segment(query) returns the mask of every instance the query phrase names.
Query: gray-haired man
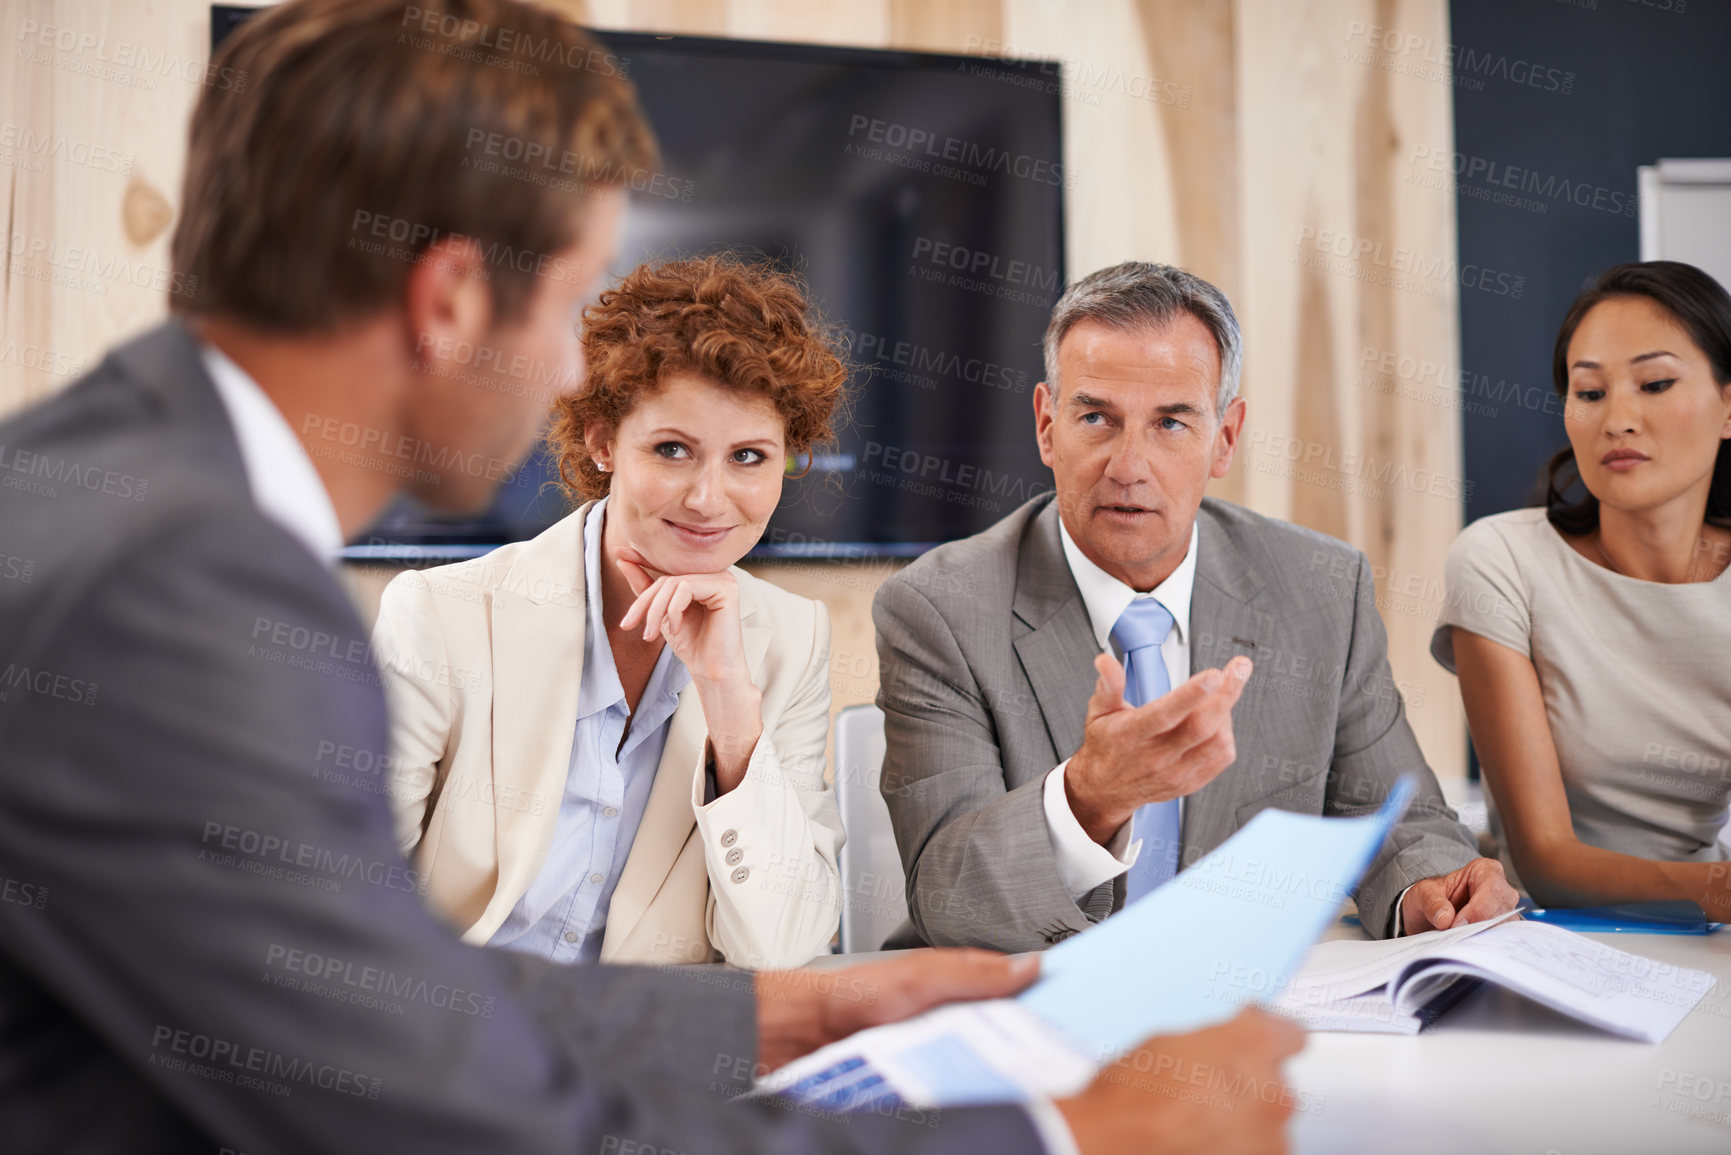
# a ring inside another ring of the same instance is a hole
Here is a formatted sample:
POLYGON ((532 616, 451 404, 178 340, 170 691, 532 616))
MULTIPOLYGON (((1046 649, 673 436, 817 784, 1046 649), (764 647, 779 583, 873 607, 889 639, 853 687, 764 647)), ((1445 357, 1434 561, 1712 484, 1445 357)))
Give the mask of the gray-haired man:
POLYGON ((927 942, 1030 950, 1074 934, 1163 882, 1266 808, 1345 816, 1374 810, 1401 773, 1417 774, 1416 800, 1356 892, 1365 928, 1379 937, 1471 922, 1513 909, 1517 896, 1448 808, 1406 722, 1365 557, 1342 542, 1202 496, 1208 480, 1227 473, 1244 420, 1239 325, 1225 296, 1204 280, 1170 266, 1131 261, 1084 277, 1059 300, 1044 339, 1047 379, 1035 389, 1035 433, 1057 486, 980 535, 937 548, 883 586, 874 605, 888 746, 882 781, 907 873, 909 911, 927 942))

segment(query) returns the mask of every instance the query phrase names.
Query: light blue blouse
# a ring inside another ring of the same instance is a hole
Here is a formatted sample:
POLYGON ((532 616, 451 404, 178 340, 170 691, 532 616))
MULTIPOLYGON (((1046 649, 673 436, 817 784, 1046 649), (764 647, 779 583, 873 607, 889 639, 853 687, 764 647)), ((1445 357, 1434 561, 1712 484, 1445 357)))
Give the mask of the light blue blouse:
POLYGON ((583 526, 588 625, 585 633, 579 703, 566 783, 547 858, 534 880, 488 943, 560 962, 594 961, 599 959, 609 905, 645 811, 681 690, 690 682, 688 671, 669 647, 664 647, 639 702, 636 719, 630 716, 606 633, 601 594, 601 540, 607 499, 593 506, 583 526))

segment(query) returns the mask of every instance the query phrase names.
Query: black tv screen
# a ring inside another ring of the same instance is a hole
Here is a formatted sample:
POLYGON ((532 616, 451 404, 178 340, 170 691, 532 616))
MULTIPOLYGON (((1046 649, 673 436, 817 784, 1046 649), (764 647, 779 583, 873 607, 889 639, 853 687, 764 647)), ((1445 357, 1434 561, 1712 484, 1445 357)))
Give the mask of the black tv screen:
MULTIPOLYGON (((1042 376, 1039 339, 1062 284, 1062 206, 1067 174, 1062 162, 1058 71, 1050 63, 692 37, 596 32, 635 84, 662 149, 662 171, 637 183, 615 277, 642 262, 728 250, 781 263, 804 276, 821 315, 835 327, 852 370, 848 411, 837 442, 816 454, 805 477, 790 481, 756 556, 908 555, 985 528, 1021 502, 1051 488, 1032 434, 1032 390, 1042 376)), ((463 557, 537 532, 570 510, 546 459, 537 455, 505 488, 487 514, 459 521, 434 517, 404 498, 347 554, 353 558, 463 557)), ((213 11, 213 38, 235 25, 235 10, 213 11)))

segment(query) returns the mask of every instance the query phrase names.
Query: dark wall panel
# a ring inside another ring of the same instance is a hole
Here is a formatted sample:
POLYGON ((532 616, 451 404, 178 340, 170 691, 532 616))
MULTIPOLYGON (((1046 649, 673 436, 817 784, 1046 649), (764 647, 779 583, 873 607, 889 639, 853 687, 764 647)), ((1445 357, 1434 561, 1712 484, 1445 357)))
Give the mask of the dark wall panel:
POLYGON ((1456 152, 1433 176, 1454 181, 1459 204, 1459 265, 1496 271, 1508 293, 1461 293, 1463 438, 1468 520, 1529 503, 1537 474, 1550 454, 1565 444, 1560 402, 1550 390, 1550 361, 1556 330, 1568 305, 1585 282, 1609 265, 1639 258, 1635 169, 1664 157, 1731 157, 1731 0, 1453 0, 1451 13, 1455 82, 1456 152))

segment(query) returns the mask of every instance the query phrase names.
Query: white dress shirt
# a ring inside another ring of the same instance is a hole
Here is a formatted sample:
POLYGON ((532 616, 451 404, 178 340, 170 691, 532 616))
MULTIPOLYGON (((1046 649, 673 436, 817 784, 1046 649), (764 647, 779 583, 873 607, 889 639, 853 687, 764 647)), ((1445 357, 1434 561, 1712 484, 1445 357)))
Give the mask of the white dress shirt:
MULTIPOLYGON (((1173 616, 1174 626, 1160 649, 1173 688, 1190 678, 1190 618, 1199 536, 1194 520, 1184 558, 1166 580, 1147 593, 1139 593, 1093 563, 1072 540, 1060 518, 1060 537, 1065 558, 1079 589, 1098 645, 1122 660, 1123 655, 1110 636, 1116 622, 1133 600, 1153 597, 1173 616)), ((1083 829, 1069 806, 1064 781, 1068 759, 1048 774, 1043 790, 1043 805, 1061 879, 1073 899, 1079 900, 1096 887, 1127 871, 1140 855, 1141 840, 1130 841, 1133 823, 1127 821, 1105 846, 1095 842, 1083 829)))
POLYGON ((213 346, 202 345, 201 357, 235 432, 252 496, 259 509, 301 540, 314 555, 331 566, 343 544, 343 533, 334 506, 310 456, 274 402, 238 364, 213 346))
MULTIPOLYGON (((1185 555, 1173 573, 1152 591, 1139 593, 1101 569, 1078 548, 1060 520, 1060 537, 1066 561, 1077 583, 1097 644, 1122 660, 1122 651, 1110 637, 1117 620, 1134 599, 1152 597, 1171 613, 1175 624, 1160 650, 1172 686, 1176 687, 1190 676, 1190 615, 1199 534, 1194 521, 1185 555)), ((1043 805, 1061 879, 1073 898, 1079 900, 1097 886, 1128 870, 1139 857, 1142 840, 1130 841, 1132 822, 1126 822, 1104 847, 1085 833, 1069 806, 1063 781, 1068 759, 1048 774, 1043 790, 1043 805)), ((1050 1101, 1027 1105, 1049 1155, 1070 1155, 1078 1150, 1062 1116, 1050 1101)))

